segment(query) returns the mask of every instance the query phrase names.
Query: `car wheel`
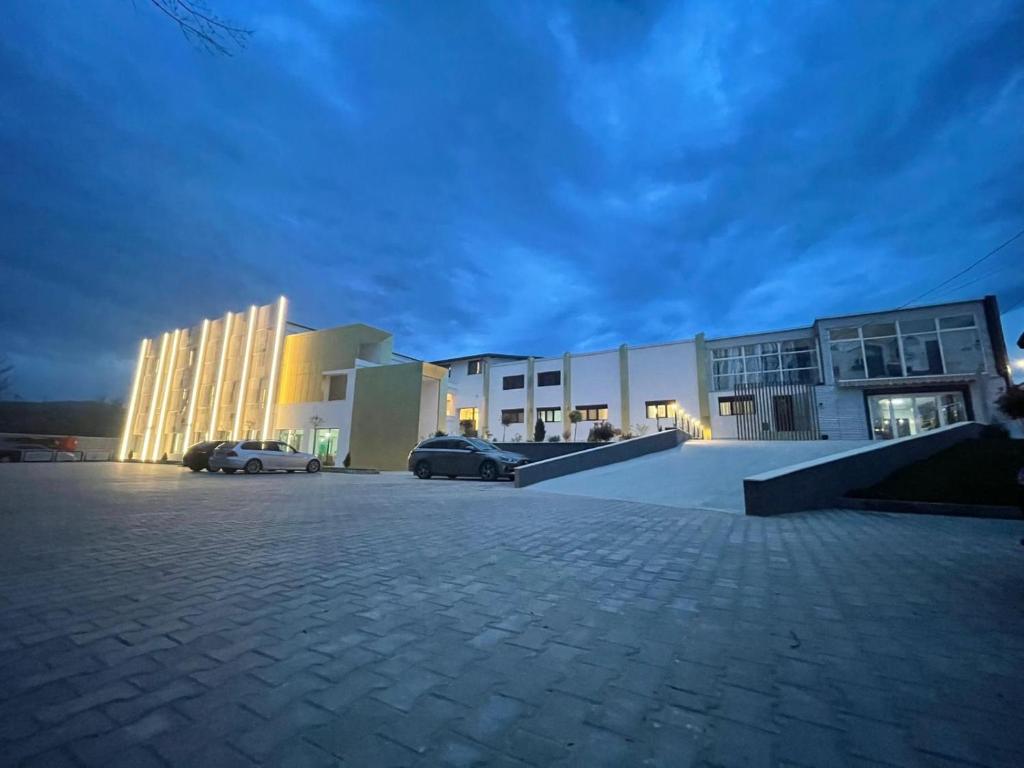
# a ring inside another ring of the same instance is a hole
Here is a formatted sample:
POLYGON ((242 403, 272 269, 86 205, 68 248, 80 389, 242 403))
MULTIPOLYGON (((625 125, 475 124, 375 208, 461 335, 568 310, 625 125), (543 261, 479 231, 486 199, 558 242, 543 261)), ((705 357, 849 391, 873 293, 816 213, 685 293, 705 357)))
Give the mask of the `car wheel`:
POLYGON ((427 461, 421 461, 416 464, 414 471, 415 475, 420 479, 424 479, 425 480, 430 478, 432 474, 430 466, 427 461))
POLYGON ((188 468, 193 472, 197 472, 201 471, 202 467, 201 466, 193 465, 188 465, 188 468))
POLYGON ((257 459, 249 459, 244 466, 244 471, 248 474, 255 474, 260 472, 262 468, 261 462, 257 459))
POLYGON ((308 462, 306 469, 307 473, 315 473, 319 472, 321 468, 321 462, 317 459, 313 459, 308 462))
POLYGON ((496 479, 498 475, 498 470, 496 464, 492 461, 487 460, 481 465, 479 473, 481 478, 486 481, 492 481, 496 479))

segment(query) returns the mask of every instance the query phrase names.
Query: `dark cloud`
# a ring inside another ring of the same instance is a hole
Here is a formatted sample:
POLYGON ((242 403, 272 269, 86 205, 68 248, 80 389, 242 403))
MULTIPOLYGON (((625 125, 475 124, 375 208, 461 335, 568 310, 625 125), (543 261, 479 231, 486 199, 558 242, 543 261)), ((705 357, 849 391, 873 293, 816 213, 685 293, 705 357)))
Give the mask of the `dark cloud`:
MULTIPOLYGON (((216 2, 217 10, 256 30, 249 48, 230 59, 200 53, 147 4, 65 2, 9 7, 0 48, 0 347, 17 363, 17 390, 25 397, 83 397, 124 392, 139 337, 286 293, 296 320, 319 327, 359 321, 391 329, 404 353, 434 358, 496 348, 541 353, 790 326, 824 315, 897 305, 937 283, 1024 226, 1024 152, 1018 134, 1024 119, 1024 22, 1018 3, 819 3, 767 8, 722 2, 569 4, 443 3, 420 4, 216 2)), ((1024 299, 1019 242, 931 298, 938 300, 996 292, 1006 307, 1024 299)), ((1024 325, 1024 306, 1006 315, 1008 336, 1024 325)))

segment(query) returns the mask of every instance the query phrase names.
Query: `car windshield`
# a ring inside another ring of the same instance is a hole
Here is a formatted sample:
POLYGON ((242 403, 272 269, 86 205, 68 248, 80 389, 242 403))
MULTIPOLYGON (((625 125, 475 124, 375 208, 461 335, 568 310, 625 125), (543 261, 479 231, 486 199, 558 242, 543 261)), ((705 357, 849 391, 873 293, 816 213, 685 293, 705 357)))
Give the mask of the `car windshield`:
POLYGON ((492 443, 476 438, 467 438, 470 443, 475 447, 481 450, 490 451, 494 451, 499 450, 497 446, 492 443))

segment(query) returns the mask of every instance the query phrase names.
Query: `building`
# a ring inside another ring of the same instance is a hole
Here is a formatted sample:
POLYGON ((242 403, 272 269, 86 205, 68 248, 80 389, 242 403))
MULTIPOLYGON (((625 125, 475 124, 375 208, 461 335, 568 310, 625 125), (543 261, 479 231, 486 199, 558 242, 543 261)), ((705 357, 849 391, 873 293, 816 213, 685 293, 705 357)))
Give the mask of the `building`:
POLYGON ((692 339, 549 357, 487 353, 427 362, 395 353, 389 332, 359 324, 317 331, 288 322, 286 299, 142 340, 119 457, 149 460, 178 457, 186 445, 206 439, 279 439, 321 456, 328 465, 349 458, 352 466, 403 469, 407 452, 417 441, 437 431, 473 433, 506 441, 531 440, 537 418, 544 424, 546 436, 584 440, 595 423, 608 421, 623 434, 639 435, 677 424, 695 436, 742 439, 892 439, 964 420, 998 421, 995 400, 1009 384, 1009 365, 995 297, 977 300, 821 319, 796 329, 713 339, 697 334, 692 339), (580 413, 580 424, 569 422, 572 410, 580 413))

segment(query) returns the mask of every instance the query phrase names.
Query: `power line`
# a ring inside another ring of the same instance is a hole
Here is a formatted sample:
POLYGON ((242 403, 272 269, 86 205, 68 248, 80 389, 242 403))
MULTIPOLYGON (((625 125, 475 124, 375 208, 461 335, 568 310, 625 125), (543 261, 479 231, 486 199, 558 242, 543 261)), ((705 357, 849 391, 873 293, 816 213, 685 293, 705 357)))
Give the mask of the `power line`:
POLYGON ((934 287, 910 300, 898 308, 902 309, 918 301, 952 282, 1022 236, 1024 236, 1024 228, 1010 238, 956 274, 934 287))

